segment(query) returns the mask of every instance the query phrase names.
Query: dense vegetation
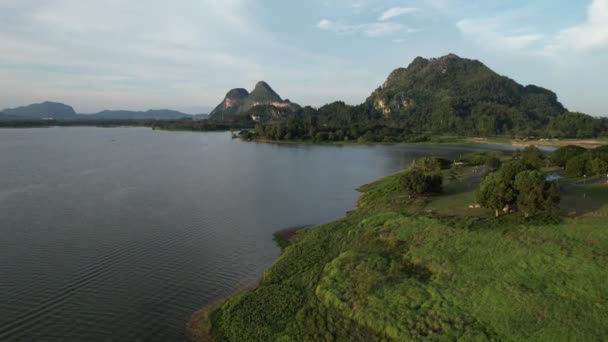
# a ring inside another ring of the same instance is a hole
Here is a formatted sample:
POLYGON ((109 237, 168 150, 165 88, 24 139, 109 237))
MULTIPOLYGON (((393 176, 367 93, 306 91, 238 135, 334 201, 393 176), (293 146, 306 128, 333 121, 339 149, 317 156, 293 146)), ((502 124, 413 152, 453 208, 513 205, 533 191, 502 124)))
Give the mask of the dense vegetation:
POLYGON ((203 131, 224 131, 246 127, 253 128, 253 122, 244 117, 240 118, 235 118, 230 121, 221 122, 214 120, 193 120, 189 119, 177 120, 127 120, 123 119, 77 120, 26 120, 0 121, 0 128, 27 128, 40 127, 63 126, 67 127, 76 126, 111 127, 127 126, 150 127, 153 129, 172 130, 203 131))
POLYGON ((546 181, 545 175, 540 171, 542 154, 536 147, 531 146, 526 149, 514 159, 502 165, 500 169, 487 175, 482 181, 477 197, 480 204, 495 211, 495 216, 499 216, 501 212, 509 213, 516 208, 527 216, 545 213, 554 214, 558 209, 560 199, 556 184, 546 181))
POLYGON ((608 175, 608 146, 604 146, 595 149, 586 151, 582 153, 577 154, 566 160, 565 167, 567 175, 572 177, 595 176, 608 175))
POLYGON ((608 122, 584 114, 567 112, 553 92, 533 85, 523 86, 508 78, 497 74, 480 62, 449 55, 436 59, 416 58, 408 67, 395 70, 388 78, 362 105, 350 106, 342 102, 335 102, 316 109, 309 107, 302 108, 292 115, 284 115, 272 120, 266 120, 255 128, 260 138, 276 140, 345 141, 376 142, 403 142, 426 141, 439 134, 456 134, 462 136, 489 136, 500 135, 524 137, 579 138, 596 137, 608 133, 608 122))
MULTIPOLYGON (((414 171, 434 173, 441 162, 429 159, 416 163, 408 169, 362 187, 357 209, 348 213, 344 218, 299 232, 293 241, 285 246, 279 260, 266 271, 258 287, 241 293, 199 312, 192 321, 190 328, 194 339, 224 341, 326 341, 431 340, 602 340, 608 333, 608 287, 608 233, 603 219, 608 216, 608 194, 604 185, 592 184, 566 187, 561 191, 562 209, 569 211, 581 201, 585 202, 575 218, 562 218, 523 211, 495 217, 492 210, 467 206, 475 200, 477 190, 470 185, 499 176, 513 175, 516 190, 536 189, 545 179, 536 167, 550 160, 530 149, 509 157, 496 153, 468 155, 478 166, 456 163, 459 167, 441 171, 442 176, 453 173, 455 177, 445 177, 440 194, 429 189, 423 194, 414 195, 403 181, 404 176, 414 171), (487 173, 495 157, 503 160, 496 173, 487 173)), ((529 200, 523 198, 515 205, 526 206, 529 200)))

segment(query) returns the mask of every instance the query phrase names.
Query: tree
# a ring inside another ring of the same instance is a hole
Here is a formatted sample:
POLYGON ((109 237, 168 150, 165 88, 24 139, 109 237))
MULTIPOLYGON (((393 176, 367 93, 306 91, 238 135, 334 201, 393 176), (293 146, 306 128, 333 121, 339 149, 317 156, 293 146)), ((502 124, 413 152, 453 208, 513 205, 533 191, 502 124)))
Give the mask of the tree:
POLYGON ((513 160, 505 163, 501 168, 499 173, 502 179, 505 184, 509 185, 513 184, 517 175, 522 172, 530 169, 529 166, 520 160, 513 160))
POLYGON ((561 147, 556 150, 551 154, 550 159, 553 164, 561 167, 565 167, 568 161, 573 158, 579 155, 586 153, 588 151, 584 148, 579 146, 571 145, 561 147))
POLYGON ((586 153, 572 158, 567 162, 566 167, 566 174, 571 177, 581 177, 591 172, 590 165, 591 157, 589 153, 586 153))
POLYGON ((594 175, 604 175, 608 174, 608 161, 604 160, 600 158, 595 158, 591 160, 589 165, 591 173, 594 175))
POLYGON ((523 212, 526 217, 553 210, 559 202, 559 195, 554 184, 546 182, 545 177, 540 171, 534 170, 519 173, 516 177, 514 186, 518 193, 517 198, 517 206, 519 210, 523 212))
POLYGON ((399 179, 399 183, 402 189, 407 193, 411 195, 418 195, 434 193, 440 193, 442 190, 442 178, 441 174, 427 174, 420 170, 415 168, 413 168, 400 175, 399 179))
POLYGON ((535 146, 527 146, 521 153, 521 160, 528 168, 533 169, 540 169, 543 157, 542 152, 535 146))
POLYGON ((426 157, 418 159, 414 162, 414 167, 425 173, 431 173, 435 174, 441 172, 441 165, 440 161, 436 158, 432 157, 426 157))
POLYGON ((503 209, 508 205, 513 203, 515 199, 515 194, 512 187, 507 184, 499 173, 491 173, 483 181, 477 194, 478 201, 482 206, 493 209, 495 212, 495 216, 498 217, 503 209))
POLYGON ((583 138, 597 136, 602 129, 600 120, 591 116, 584 114, 567 112, 551 119, 547 129, 550 135, 554 137, 583 138))

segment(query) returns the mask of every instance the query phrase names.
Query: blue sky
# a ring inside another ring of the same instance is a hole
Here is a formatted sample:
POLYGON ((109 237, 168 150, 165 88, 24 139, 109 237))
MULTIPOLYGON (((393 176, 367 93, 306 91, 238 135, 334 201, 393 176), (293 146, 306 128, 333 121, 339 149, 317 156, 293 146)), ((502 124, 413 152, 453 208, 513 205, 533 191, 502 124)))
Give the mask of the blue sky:
POLYGON ((536 84, 554 90, 569 109, 596 115, 608 116, 608 0, 469 1, 449 0, 311 0, 305 1, 265 0, 156 0, 138 1, 115 0, 97 1, 71 0, 0 0, 0 108, 9 107, 47 100, 59 101, 73 105, 78 112, 93 112, 104 109, 129 109, 170 108, 192 113, 208 111, 218 103, 229 89, 239 87, 252 88, 257 80, 265 80, 282 96, 298 103, 319 106, 338 99, 353 104, 361 103, 395 68, 408 65, 415 56, 436 57, 452 52, 464 57, 480 60, 496 71, 524 84, 536 84))

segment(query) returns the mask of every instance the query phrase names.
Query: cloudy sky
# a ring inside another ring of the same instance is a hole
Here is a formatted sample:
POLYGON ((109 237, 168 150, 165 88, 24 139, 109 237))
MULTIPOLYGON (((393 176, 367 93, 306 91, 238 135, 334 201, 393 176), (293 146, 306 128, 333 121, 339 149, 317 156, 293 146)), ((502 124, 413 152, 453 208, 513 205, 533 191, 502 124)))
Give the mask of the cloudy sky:
POLYGON ((72 104, 78 112, 93 112, 103 109, 129 109, 170 108, 192 113, 207 111, 219 103, 230 88, 241 87, 251 89, 257 80, 266 80, 281 95, 299 103, 317 106, 340 99, 352 104, 360 103, 379 85, 394 68, 407 65, 415 56, 434 57, 452 52, 464 57, 478 59, 496 71, 525 84, 536 84, 554 90, 569 109, 608 116, 608 0, 488 0, 483 2, 458 0, 316 0, 299 1, 271 0, 0 0, 0 108, 51 100, 72 104))

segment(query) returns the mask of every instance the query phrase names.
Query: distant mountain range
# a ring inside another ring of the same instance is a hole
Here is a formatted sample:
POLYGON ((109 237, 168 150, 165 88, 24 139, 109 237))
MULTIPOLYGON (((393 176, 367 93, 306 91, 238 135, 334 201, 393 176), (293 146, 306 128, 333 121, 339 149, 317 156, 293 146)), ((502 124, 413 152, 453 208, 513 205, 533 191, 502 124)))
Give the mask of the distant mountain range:
POLYGON ((189 119, 200 120, 207 119, 208 115, 204 114, 191 115, 177 111, 165 109, 158 110, 138 111, 116 110, 106 110, 92 114, 77 114, 72 107, 61 103, 51 102, 45 102, 16 108, 5 109, 0 112, 0 120, 6 121, 47 120, 170 120, 189 119))
POLYGON ((0 117, 7 117, 11 119, 57 119, 61 120, 70 119, 76 119, 77 115, 72 107, 61 103, 51 102, 42 102, 44 103, 33 104, 21 107, 9 109, 5 109, 0 112, 0 117))
POLYGON ((231 89, 210 114, 190 115, 171 110, 125 111, 104 111, 93 114, 77 114, 72 107, 59 103, 47 102, 1 111, 0 116, 1 121, 36 120, 199 120, 208 118, 235 126, 251 126, 253 121, 263 126, 276 125, 263 134, 272 135, 276 139, 312 139, 327 134, 329 140, 358 137, 367 134, 371 141, 387 135, 386 131, 392 130, 391 136, 398 140, 415 135, 440 134, 452 134, 481 136, 494 135, 508 135, 566 137, 588 137, 608 134, 608 118, 596 118, 580 113, 569 112, 559 101, 555 93, 547 89, 533 85, 521 85, 512 79, 497 73, 479 61, 448 54, 438 58, 416 58, 406 67, 399 68, 390 73, 386 81, 374 91, 362 104, 352 106, 339 101, 316 108, 300 106, 282 98, 264 81, 258 82, 251 93, 244 88, 231 89))
POLYGON ((240 88, 232 89, 226 95, 223 101, 210 113, 210 118, 215 119, 223 120, 232 118, 236 116, 251 115, 254 117, 262 117, 269 116, 277 119, 285 114, 292 113, 301 107, 299 105, 291 102, 287 99, 283 100, 265 81, 259 81, 253 90, 250 94, 246 89, 240 88))

